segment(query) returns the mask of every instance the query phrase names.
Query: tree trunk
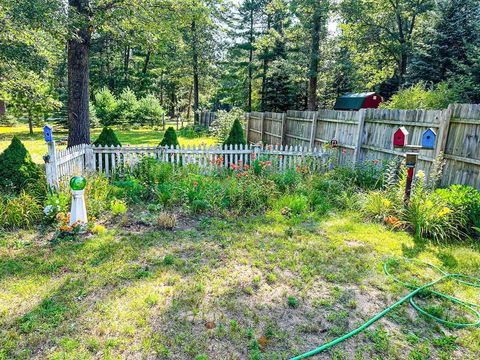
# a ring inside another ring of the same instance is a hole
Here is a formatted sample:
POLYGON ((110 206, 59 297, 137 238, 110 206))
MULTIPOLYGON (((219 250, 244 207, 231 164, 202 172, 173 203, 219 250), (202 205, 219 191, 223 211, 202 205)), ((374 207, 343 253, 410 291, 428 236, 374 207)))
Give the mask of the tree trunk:
POLYGON ((315 9, 313 16, 312 23, 312 34, 311 50, 309 71, 308 102, 307 106, 308 110, 313 111, 317 110, 317 91, 318 75, 319 53, 320 38, 321 22, 321 15, 320 6, 318 5, 315 9))
POLYGON ((129 76, 129 71, 130 53, 130 48, 128 45, 125 49, 124 54, 124 77, 125 85, 128 86, 129 76))
MULTIPOLYGON (((262 91, 261 107, 261 111, 265 113, 267 105, 266 102, 266 90, 267 84, 268 78, 267 80, 268 64, 268 54, 263 55, 265 56, 262 62, 263 71, 262 72, 262 86, 261 93, 262 91)), ((271 26, 271 16, 272 15, 268 14, 267 19, 267 31, 269 31, 271 26)))
POLYGON ((254 29, 253 27, 254 25, 253 6, 250 10, 250 18, 249 41, 249 54, 248 77, 248 102, 247 111, 250 112, 252 111, 252 90, 253 68, 253 44, 254 38, 253 33, 254 29))
POLYGON ((192 39, 193 71, 193 87, 194 107, 193 105, 194 111, 194 123, 198 123, 199 117, 198 111, 199 107, 199 84, 198 63, 198 59, 197 38, 196 21, 192 19, 191 27, 192 35, 192 39))
POLYGON ((151 51, 149 50, 146 55, 145 61, 143 66, 142 73, 145 75, 147 73, 148 67, 150 60, 151 55, 151 51))
POLYGON ((69 126, 68 143, 68 147, 90 142, 89 105, 89 53, 91 42, 91 37, 88 19, 88 5, 86 1, 78 0, 69 0, 69 5, 85 18, 82 23, 81 28, 76 31, 76 36, 68 40, 68 119, 69 126))
POLYGON ((28 111, 27 115, 28 117, 29 133, 31 135, 33 135, 33 123, 31 111, 28 111))
POLYGON ((193 91, 193 87, 190 87, 189 92, 188 100, 187 113, 187 121, 190 121, 191 106, 193 91))

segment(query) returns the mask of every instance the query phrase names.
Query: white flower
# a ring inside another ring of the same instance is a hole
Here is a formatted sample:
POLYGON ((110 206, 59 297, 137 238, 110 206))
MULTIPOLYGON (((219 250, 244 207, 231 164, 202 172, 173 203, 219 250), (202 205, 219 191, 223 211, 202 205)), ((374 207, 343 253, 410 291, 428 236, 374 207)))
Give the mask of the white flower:
POLYGON ((423 170, 419 170, 416 175, 417 178, 419 179, 423 179, 425 178, 425 174, 423 170))
POLYGON ((51 205, 47 205, 44 209, 43 211, 45 215, 49 216, 54 210, 54 207, 51 205))

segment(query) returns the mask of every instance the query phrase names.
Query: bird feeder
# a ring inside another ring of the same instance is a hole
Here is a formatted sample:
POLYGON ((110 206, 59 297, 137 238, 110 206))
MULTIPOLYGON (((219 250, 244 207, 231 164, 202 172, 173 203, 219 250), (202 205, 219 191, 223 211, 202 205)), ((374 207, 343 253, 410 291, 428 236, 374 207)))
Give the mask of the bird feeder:
POLYGON ((418 153, 406 153, 405 164, 407 168, 413 168, 416 166, 418 155, 418 153))
POLYGON ((405 127, 400 127, 394 134, 393 143, 394 147, 405 147, 407 144, 407 140, 409 133, 405 127))
POLYGON ((53 135, 52 128, 50 126, 46 125, 43 129, 44 137, 45 142, 49 143, 53 141, 53 135))
POLYGON ((435 131, 431 128, 429 128, 422 134, 422 138, 421 145, 423 149, 434 149, 437 135, 435 131))

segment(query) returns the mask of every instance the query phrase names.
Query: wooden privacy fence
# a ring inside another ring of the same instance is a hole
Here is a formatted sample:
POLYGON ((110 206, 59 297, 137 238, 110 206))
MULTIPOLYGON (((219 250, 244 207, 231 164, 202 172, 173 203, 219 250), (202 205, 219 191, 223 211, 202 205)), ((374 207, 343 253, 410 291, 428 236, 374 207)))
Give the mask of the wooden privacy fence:
POLYGON ((420 145, 422 132, 431 127, 437 134, 435 151, 420 150, 417 168, 429 173, 434 160, 440 153, 444 154, 445 164, 442 180, 444 186, 457 183, 480 188, 480 105, 464 104, 455 104, 444 110, 402 110, 380 109, 363 109, 357 112, 328 110, 312 111, 288 111, 284 113, 263 113, 253 112, 246 115, 246 127, 247 141, 251 143, 265 143, 291 146, 296 145, 311 148, 319 148, 333 140, 338 142, 338 164, 356 163, 371 160, 387 160, 395 156, 402 156, 404 152, 393 148, 393 133, 403 125, 409 132, 408 144, 420 145))
POLYGON ((199 115, 199 122, 198 124, 203 126, 208 129, 211 124, 215 119, 216 118, 216 114, 215 112, 205 111, 201 111, 199 115))
POLYGON ((195 172, 206 174, 211 174, 219 170, 235 166, 244 169, 252 164, 256 158, 272 171, 279 172, 284 172, 290 169, 302 171, 317 172, 325 170, 328 165, 328 153, 321 149, 311 149, 300 146, 262 146, 250 145, 208 146, 204 145, 198 146, 159 147, 145 146, 113 146, 98 147, 90 145, 81 145, 65 150, 55 151, 55 143, 49 143, 49 159, 46 165, 47 179, 50 186, 58 187, 61 182, 67 181, 72 176, 95 172, 100 172, 110 176, 114 174, 122 176, 136 171, 143 158, 153 158, 160 162, 170 163, 177 167, 181 166, 195 172))

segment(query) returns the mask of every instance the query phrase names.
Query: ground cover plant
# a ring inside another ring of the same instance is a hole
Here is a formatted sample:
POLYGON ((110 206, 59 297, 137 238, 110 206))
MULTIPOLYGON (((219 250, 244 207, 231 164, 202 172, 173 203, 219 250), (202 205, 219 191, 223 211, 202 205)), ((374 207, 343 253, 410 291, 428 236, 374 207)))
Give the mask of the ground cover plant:
MULTIPOLYGON (((301 168, 281 174, 269 171, 269 163, 258 158, 250 168, 233 163, 226 169, 220 166, 212 176, 199 175, 187 166, 176 167, 145 158, 132 175, 118 173, 112 180, 100 175, 89 176, 86 195, 91 224, 84 235, 80 234, 76 226, 68 227, 69 194, 66 189, 47 194, 40 226, 0 232, 0 358, 125 358, 129 357, 191 359, 287 359, 346 333, 401 297, 407 291, 383 274, 382 264, 392 257, 412 257, 434 263, 448 271, 477 276, 480 265, 480 246, 473 240, 453 244, 450 239, 433 241, 415 235, 415 229, 385 220, 394 217, 395 195, 403 179, 392 185, 389 165, 371 161, 353 168, 339 168, 320 174, 311 174, 301 168)), ((455 329, 441 326, 414 312, 405 304, 364 332, 322 354, 320 358, 355 359, 476 359, 479 350, 480 332, 479 328, 455 329)), ((417 179, 415 193, 421 206, 427 206, 431 196, 439 196, 450 204, 458 202, 454 211, 476 214, 479 194, 462 186, 439 190, 421 190, 417 179)), ((470 320, 470 316, 460 309, 425 294, 417 300, 429 312, 445 318, 470 320)), ((422 283, 436 276, 420 266, 404 264, 400 260, 393 269, 402 279, 422 283)), ((440 284, 437 290, 475 302, 480 294, 455 282, 440 284)))

